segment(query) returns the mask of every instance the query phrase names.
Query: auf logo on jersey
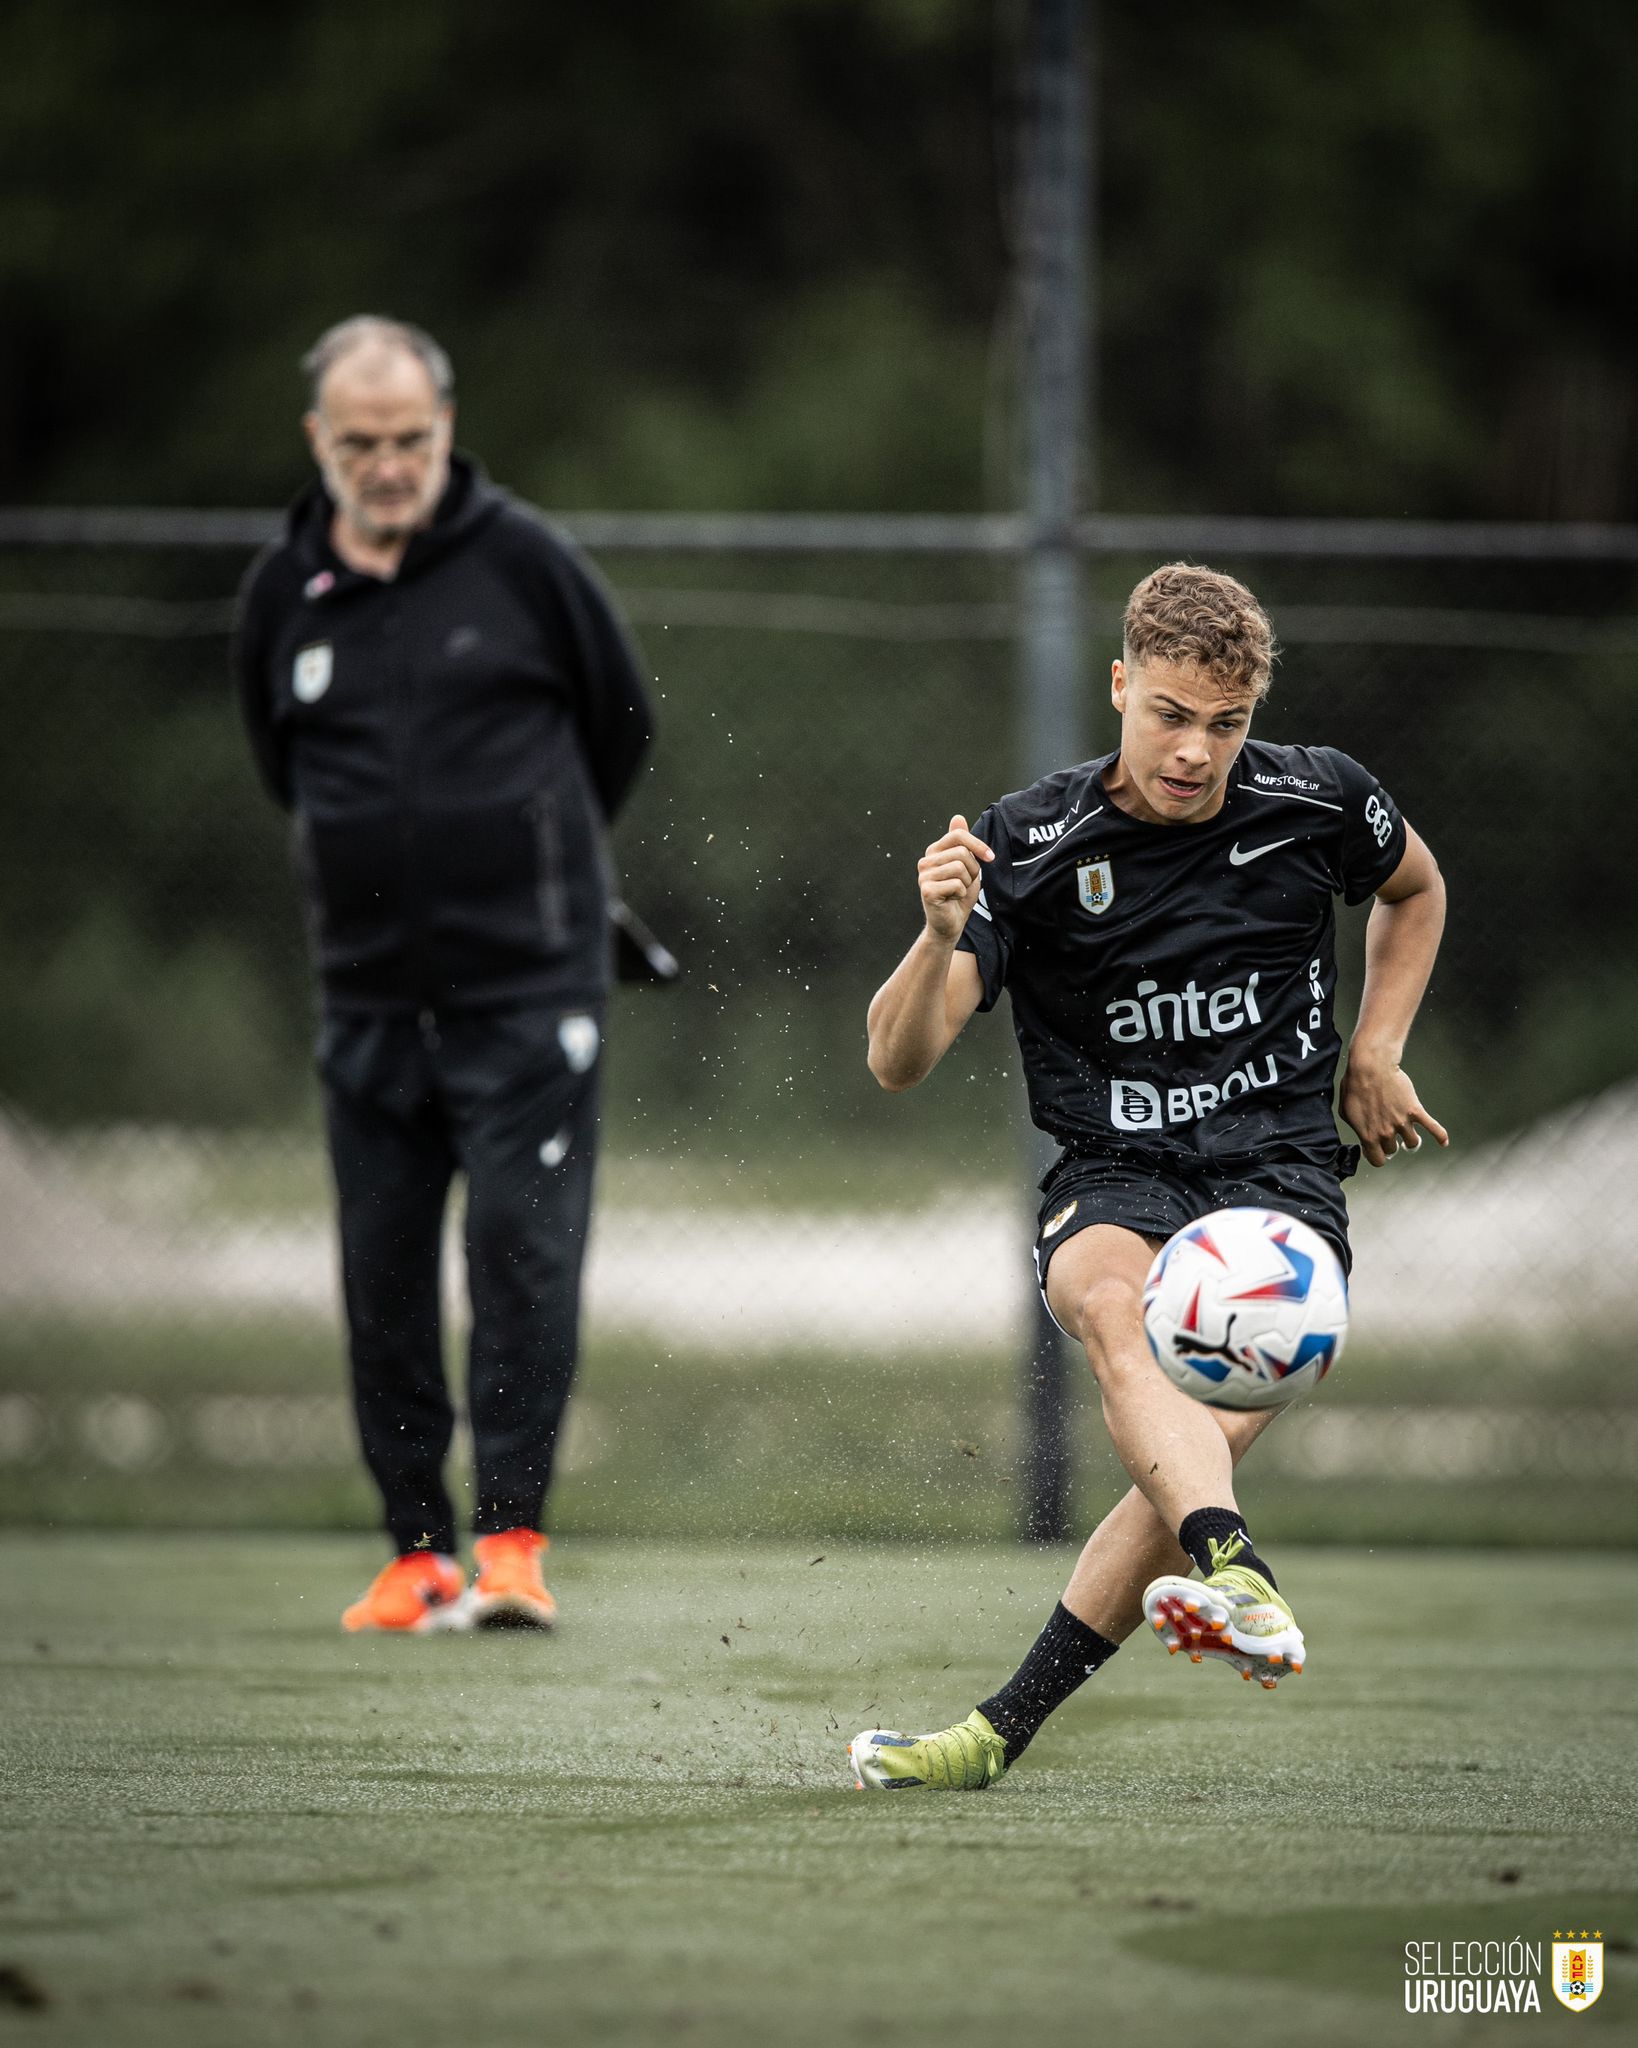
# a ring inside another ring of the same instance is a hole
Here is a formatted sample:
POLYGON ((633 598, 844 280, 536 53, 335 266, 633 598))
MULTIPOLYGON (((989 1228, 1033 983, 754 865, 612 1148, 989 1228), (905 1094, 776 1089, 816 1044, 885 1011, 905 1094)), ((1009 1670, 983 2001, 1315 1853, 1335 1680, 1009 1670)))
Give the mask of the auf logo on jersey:
POLYGON ((1110 1117, 1116 1128, 1129 1131, 1152 1130, 1199 1120, 1237 1096, 1274 1085, 1279 1076, 1275 1056, 1271 1053, 1261 1060, 1249 1061, 1232 1071, 1222 1083, 1204 1082, 1170 1087, 1163 1093, 1155 1083, 1112 1076, 1110 1083, 1110 1117))
POLYGON ((1227 1035, 1263 1021, 1255 998, 1259 974, 1253 971, 1245 985, 1233 984, 1205 993, 1191 980, 1181 992, 1163 992, 1153 979, 1138 982, 1136 999, 1124 998, 1106 1005, 1106 1014, 1111 1018, 1110 1037, 1117 1042, 1140 1042, 1151 1036, 1182 1043, 1186 1036, 1198 1038, 1227 1035))

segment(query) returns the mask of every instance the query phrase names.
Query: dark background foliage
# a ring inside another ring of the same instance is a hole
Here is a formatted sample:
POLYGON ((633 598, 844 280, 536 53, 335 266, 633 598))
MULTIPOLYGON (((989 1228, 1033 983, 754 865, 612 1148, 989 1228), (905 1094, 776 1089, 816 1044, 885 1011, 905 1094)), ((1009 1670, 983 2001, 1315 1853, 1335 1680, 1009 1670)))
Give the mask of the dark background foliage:
MULTIPOLYGON (((366 305, 421 319, 449 342, 463 376, 470 439, 530 495, 561 505, 964 508, 1010 503, 1007 231, 1019 8, 963 0, 620 0, 596 9, 440 1, 150 6, 21 0, 8 10, 0 178, 0 492, 10 498, 254 503, 284 495, 301 476, 292 359, 329 320, 366 305)), ((1182 0, 1166 10, 1102 7, 1098 59, 1100 502, 1125 509, 1624 519, 1638 511, 1633 356, 1624 308, 1638 293, 1638 169, 1632 99, 1638 16, 1595 0, 1250 7, 1182 0)))
MULTIPOLYGON (((8 10, 0 119, 0 498, 46 503, 269 504, 304 480, 296 358, 328 321, 365 306, 421 320, 449 344, 461 377, 463 436, 503 479, 549 507, 983 510, 1017 502, 1011 233, 1020 7, 965 0, 620 0, 597 9, 441 1, 153 6, 20 0, 8 10)), ((1637 12, 1599 4, 1404 0, 1235 9, 1183 0, 1164 11, 1103 6, 1097 59, 1095 501, 1131 511, 1631 520, 1638 491, 1631 320, 1638 232, 1637 12)), ((639 561, 606 562, 636 606, 663 701, 664 744, 624 837, 631 883, 691 964, 685 1000, 633 1010, 626 1037, 683 1117, 736 1065, 744 1117, 774 1133, 797 1111, 843 1128, 855 1107, 861 1003, 908 928, 907 860, 946 816, 1020 780, 1007 638, 916 629, 926 606, 1005 604, 1001 572, 980 563, 639 561), (752 602, 772 594, 907 607, 907 639, 769 630, 752 602), (727 590, 714 628, 666 596, 727 590)), ((239 556, 105 551, 0 554, 0 674, 9 732, 0 778, 0 934, 14 991, 0 1033, 0 1089, 41 1116, 280 1120, 305 1103, 306 982, 278 825, 252 786, 223 690, 222 612, 239 556)), ((1453 880, 1453 937, 1421 1041, 1470 1128, 1502 1127, 1632 1070, 1630 951, 1608 938, 1631 904, 1632 830, 1608 753, 1631 722, 1631 573, 1242 562, 1292 644, 1264 730, 1349 744, 1385 774, 1453 880), (1340 605, 1522 617, 1513 648, 1303 641, 1289 609, 1340 605)), ((1144 561, 1100 565, 1088 674, 1109 659, 1111 610, 1144 561)), ((998 1030, 975 1059, 1006 1064, 998 1030)))

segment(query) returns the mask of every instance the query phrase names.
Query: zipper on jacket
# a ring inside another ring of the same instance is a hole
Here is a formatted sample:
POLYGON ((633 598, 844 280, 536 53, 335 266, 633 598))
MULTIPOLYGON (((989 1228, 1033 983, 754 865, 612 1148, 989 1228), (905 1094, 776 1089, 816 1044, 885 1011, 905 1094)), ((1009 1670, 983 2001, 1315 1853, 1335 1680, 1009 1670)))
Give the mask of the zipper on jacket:
POLYGON ((548 947, 555 951, 565 948, 568 942, 568 917, 557 799, 551 792, 542 791, 531 801, 529 816, 535 839, 536 859, 536 901, 543 937, 548 947))
POLYGON ((321 973, 332 964, 327 958, 328 924, 318 862, 314 847, 310 821, 304 810, 297 808, 292 812, 291 839, 293 863, 300 885, 301 906, 305 933, 312 957, 319 963, 321 973))
POLYGON ((396 580, 383 591, 382 613, 378 629, 380 639, 390 651, 385 667, 389 673, 388 696, 398 788, 397 802, 401 871, 401 907, 407 988, 418 1002, 428 1000, 430 983, 421 851, 420 760, 421 745, 419 692, 410 656, 401 587, 396 580))

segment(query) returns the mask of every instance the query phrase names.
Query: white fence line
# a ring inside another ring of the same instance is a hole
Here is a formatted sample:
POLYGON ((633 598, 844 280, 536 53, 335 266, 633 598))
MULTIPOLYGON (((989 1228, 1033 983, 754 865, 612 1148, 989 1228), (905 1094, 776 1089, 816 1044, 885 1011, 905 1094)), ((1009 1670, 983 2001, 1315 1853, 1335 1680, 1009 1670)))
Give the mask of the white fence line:
MULTIPOLYGON (((590 1331, 738 1352, 788 1347, 867 1353, 1015 1345, 1029 1300, 1028 1217, 1014 1205, 812 1213, 767 1206, 682 1208, 607 1202, 598 1211, 588 1265, 590 1331)), ((1530 1344, 1550 1359, 1590 1332, 1632 1327, 1638 1316, 1638 1262, 1631 1257, 1631 1191, 1638 1182, 1638 1084, 1630 1084, 1467 1157, 1404 1159, 1350 1184, 1357 1260, 1353 1294, 1355 1330, 1373 1345, 1530 1344)), ((0 1306, 117 1319, 136 1313, 335 1313, 338 1285, 327 1217, 209 1219, 210 1142, 176 1132, 120 1133, 119 1151, 141 1165, 142 1205, 118 1197, 100 1163, 108 1151, 0 1123, 0 1306), (189 1198, 165 1201, 166 1181, 189 1198)), ((452 1229, 447 1269, 453 1306, 460 1296, 459 1244, 452 1229)))

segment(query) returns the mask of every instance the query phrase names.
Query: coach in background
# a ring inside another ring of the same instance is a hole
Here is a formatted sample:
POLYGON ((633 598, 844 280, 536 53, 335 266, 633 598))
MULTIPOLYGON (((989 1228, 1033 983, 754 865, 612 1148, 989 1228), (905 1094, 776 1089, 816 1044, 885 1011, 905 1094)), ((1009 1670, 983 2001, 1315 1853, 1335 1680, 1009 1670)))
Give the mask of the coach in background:
POLYGON ((557 1434, 576 1363, 580 1282, 596 1155, 598 1062, 609 973, 607 826, 632 784, 653 727, 634 652, 603 589, 578 554, 453 448, 453 375, 446 353, 421 329, 367 315, 329 329, 303 362, 312 386, 305 430, 319 473, 243 583, 233 654, 253 755, 271 795, 290 812, 322 992, 319 1062, 338 1205, 353 1392, 364 1457, 382 1497, 394 1558, 342 1618, 347 1630, 553 1624, 557 1608, 541 1577, 541 1525, 557 1434), (454 1422, 441 1351, 439 1261, 445 1203, 456 1171, 467 1176, 466 1245, 472 1316, 468 1395, 476 1467, 475 1580, 466 1586, 443 1471, 454 1422))

